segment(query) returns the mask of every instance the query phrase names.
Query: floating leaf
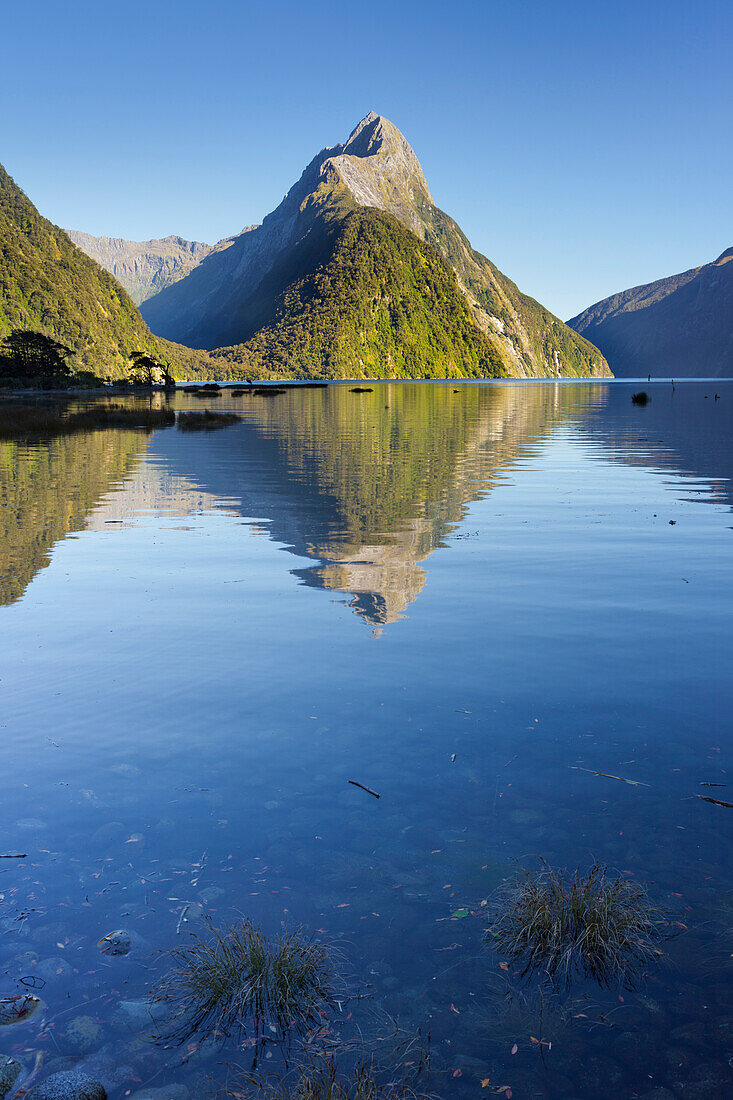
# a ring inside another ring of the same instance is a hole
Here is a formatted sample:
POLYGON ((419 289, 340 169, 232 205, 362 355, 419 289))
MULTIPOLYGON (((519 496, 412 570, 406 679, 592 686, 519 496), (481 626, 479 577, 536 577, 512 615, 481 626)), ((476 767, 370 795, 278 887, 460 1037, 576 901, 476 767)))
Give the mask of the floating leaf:
POLYGON ((518 1044, 514 1043, 511 1049, 511 1053, 512 1055, 516 1055, 518 1051, 518 1044))
POLYGON ((451 913, 451 919, 463 919, 469 915, 469 908, 459 908, 451 913))

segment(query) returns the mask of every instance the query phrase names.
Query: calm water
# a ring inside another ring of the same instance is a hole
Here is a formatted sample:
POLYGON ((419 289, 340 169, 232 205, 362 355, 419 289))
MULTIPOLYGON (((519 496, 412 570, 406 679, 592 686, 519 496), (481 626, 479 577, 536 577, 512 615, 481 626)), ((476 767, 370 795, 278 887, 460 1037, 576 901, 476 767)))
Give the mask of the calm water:
MULTIPOLYGON (((0 860, 0 995, 15 994, 21 977, 41 978, 44 1008, 27 1022, 0 1029, 0 1049, 31 1065, 42 1050, 45 1074, 78 1062, 107 1083, 113 1100, 155 1087, 159 1098, 212 1096, 229 1063, 247 1064, 247 1052, 191 1046, 167 1052, 147 1042, 146 996, 166 970, 156 952, 183 943, 207 913, 220 923, 245 913, 273 934, 284 923, 338 944, 349 989, 368 995, 333 1010, 327 1034, 379 1047, 395 1028, 431 1034, 431 1090, 441 1097, 487 1096, 508 1085, 514 1098, 719 1097, 733 1094, 733 811, 700 800, 700 793, 730 801, 733 631, 733 383, 650 384, 651 405, 634 408, 627 384, 380 385, 360 396, 341 386, 262 398, 222 396, 209 407, 237 409, 243 423, 214 433, 98 431, 34 444, 0 442, 0 705, 3 853, 28 853, 25 860, 0 860), (561 1003, 542 1004, 482 943, 487 898, 521 864, 534 867, 540 857, 559 867, 588 867, 596 858, 647 883, 675 933, 635 991, 575 985, 561 1003), (120 927, 140 937, 131 955, 114 959, 98 951, 98 939, 120 927), (380 792, 379 801, 348 783, 351 778, 380 792)), ((178 394, 177 408, 208 405, 178 394)))

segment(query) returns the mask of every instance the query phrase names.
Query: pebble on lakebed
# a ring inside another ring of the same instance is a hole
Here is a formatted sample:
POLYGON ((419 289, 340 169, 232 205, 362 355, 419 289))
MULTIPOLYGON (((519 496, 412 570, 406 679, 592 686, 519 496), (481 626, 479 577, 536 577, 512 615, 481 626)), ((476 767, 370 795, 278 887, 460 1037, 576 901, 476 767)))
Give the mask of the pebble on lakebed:
POLYGON ((107 1100, 107 1093, 102 1084, 77 1069, 54 1074, 34 1087, 27 1093, 26 1100, 107 1100))

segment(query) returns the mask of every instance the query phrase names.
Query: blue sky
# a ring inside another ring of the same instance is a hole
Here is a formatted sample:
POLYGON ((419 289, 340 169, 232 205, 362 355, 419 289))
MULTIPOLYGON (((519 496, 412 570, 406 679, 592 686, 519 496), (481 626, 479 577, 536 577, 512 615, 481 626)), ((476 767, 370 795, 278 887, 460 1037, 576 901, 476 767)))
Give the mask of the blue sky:
POLYGON ((129 0, 125 3, 29 0, 4 9, 0 39, 0 160, 46 216, 66 227, 140 240, 170 234, 211 242, 261 218, 274 207, 316 150, 344 139, 360 117, 373 108, 399 125, 419 156, 437 203, 458 220, 473 242, 524 289, 565 318, 609 293, 708 261, 732 244, 733 4, 716 0, 619 3, 443 2, 347 4, 233 0, 129 0))

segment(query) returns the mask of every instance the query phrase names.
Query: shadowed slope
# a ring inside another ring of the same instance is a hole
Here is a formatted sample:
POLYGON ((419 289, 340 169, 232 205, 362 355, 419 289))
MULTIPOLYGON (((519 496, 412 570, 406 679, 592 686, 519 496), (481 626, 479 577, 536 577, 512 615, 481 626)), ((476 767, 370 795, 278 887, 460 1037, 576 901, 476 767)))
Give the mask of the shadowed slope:
POLYGON ((597 303, 570 320, 568 324, 598 345, 606 356, 615 375, 623 377, 733 377, 733 248, 727 250, 713 263, 619 293, 597 303))

